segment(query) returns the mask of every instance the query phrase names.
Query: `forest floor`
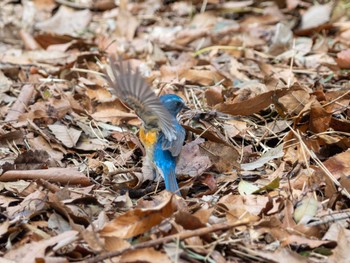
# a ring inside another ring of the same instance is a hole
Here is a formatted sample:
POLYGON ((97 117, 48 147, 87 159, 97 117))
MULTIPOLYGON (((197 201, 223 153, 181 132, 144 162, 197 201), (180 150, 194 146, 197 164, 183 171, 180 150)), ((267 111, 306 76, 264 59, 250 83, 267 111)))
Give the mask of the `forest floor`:
POLYGON ((350 5, 347 0, 329 1, 294 0, 256 1, 193 0, 189 1, 146 0, 142 1, 85 0, 2 0, 0 4, 0 168, 0 262, 308 262, 349 262, 350 254, 349 208, 350 202, 350 5), (119 57, 138 69, 157 94, 173 93, 183 98, 189 109, 180 112, 179 121, 186 130, 186 139, 177 163, 177 175, 182 197, 167 192, 162 181, 149 180, 141 170, 145 151, 137 135, 142 121, 112 93, 103 75, 110 56, 119 57))

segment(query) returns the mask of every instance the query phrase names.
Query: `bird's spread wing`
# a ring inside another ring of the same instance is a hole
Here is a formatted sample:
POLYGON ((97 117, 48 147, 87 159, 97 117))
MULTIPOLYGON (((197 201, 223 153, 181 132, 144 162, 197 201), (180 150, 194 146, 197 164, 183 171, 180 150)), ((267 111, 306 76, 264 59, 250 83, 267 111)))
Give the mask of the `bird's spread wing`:
POLYGON ((138 70, 133 72, 129 63, 125 67, 121 61, 116 62, 114 59, 110 58, 110 63, 111 71, 106 76, 109 83, 119 98, 130 106, 143 121, 146 128, 150 129, 155 128, 161 130, 168 141, 173 141, 177 139, 175 123, 173 121, 173 117, 169 112, 162 104, 159 99, 143 78, 138 70))

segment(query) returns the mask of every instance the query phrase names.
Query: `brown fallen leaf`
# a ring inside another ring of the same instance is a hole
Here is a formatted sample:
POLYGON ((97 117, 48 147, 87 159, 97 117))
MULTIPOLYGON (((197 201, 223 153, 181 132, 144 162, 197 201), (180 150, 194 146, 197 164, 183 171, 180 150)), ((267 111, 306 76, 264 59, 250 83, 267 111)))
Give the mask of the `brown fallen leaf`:
POLYGON ((58 44, 62 44, 74 41, 74 37, 66 35, 55 34, 53 33, 40 32, 34 36, 34 38, 39 44, 39 45, 45 49, 52 45, 58 44))
POLYGON ((338 234, 335 240, 337 241, 337 247, 333 250, 332 255, 331 255, 329 260, 331 260, 330 262, 344 263, 348 262, 350 256, 350 252, 348 244, 349 244, 350 235, 350 231, 344 227, 340 226, 339 227, 338 234))
POLYGON ((129 2, 125 0, 121 0, 120 3, 119 13, 117 19, 117 27, 115 31, 116 35, 121 37, 125 37, 128 40, 132 40, 134 37, 136 30, 140 23, 136 17, 137 16, 133 16, 127 8, 127 3, 129 2))
POLYGON ((203 85, 207 86, 211 85, 215 85, 217 83, 222 82, 224 86, 229 86, 233 83, 218 72, 216 70, 212 69, 211 70, 205 69, 199 70, 201 69, 191 69, 186 71, 185 71, 178 77, 183 78, 184 78, 190 83, 203 85))
POLYGON ((200 29, 188 28, 180 31, 176 34, 175 43, 181 46, 185 46, 185 45, 190 43, 195 40, 206 36, 208 31, 207 29, 200 29))
POLYGON ((311 6, 302 16, 301 29, 308 29, 317 27, 322 25, 326 23, 330 20, 330 16, 333 8, 333 4, 334 3, 330 2, 329 3, 324 5, 320 5, 316 4, 311 6))
POLYGON ((4 259, 14 260, 18 263, 32 263, 37 262, 38 259, 44 259, 48 248, 55 246, 56 251, 61 248, 74 241, 77 240, 78 235, 78 231, 68 231, 63 233, 45 240, 42 240, 37 242, 33 242, 24 245, 18 248, 13 249, 4 255, 4 259))
MULTIPOLYGON (((62 159, 63 159, 64 155, 62 152, 56 149, 54 149, 55 143, 50 143, 41 136, 38 136, 33 138, 28 139, 28 142, 32 149, 35 150, 42 150, 48 153, 50 157, 50 163, 56 163, 60 164, 62 159)), ((49 167, 56 166, 58 165, 49 165, 49 167)))
POLYGON ((83 131, 72 128, 68 128, 67 126, 63 125, 53 124, 55 125, 48 125, 48 127, 57 139, 63 143, 66 147, 71 148, 75 146, 76 146, 77 143, 82 132, 83 131))
POLYGON ((42 169, 46 169, 48 165, 49 158, 49 154, 45 151, 40 150, 36 150, 34 151, 30 150, 22 153, 16 158, 13 165, 6 163, 2 166, 2 168, 4 172, 10 170, 29 170, 42 169))
POLYGON ((6 234, 7 233, 10 226, 10 224, 9 220, 7 220, 1 223, 0 224, 0 237, 2 238, 4 234, 6 234))
POLYGON ((240 115, 247 116, 258 112, 264 109, 273 103, 273 96, 279 98, 287 94, 292 90, 289 89, 278 89, 280 90, 270 91, 260 94, 248 100, 236 103, 222 103, 215 106, 215 108, 219 111, 233 115, 240 115))
POLYGON ((240 155, 236 149, 230 146, 225 145, 220 143, 210 142, 212 141, 206 141, 205 143, 201 145, 201 154, 204 156, 208 156, 211 161, 211 162, 216 169, 219 173, 231 172, 234 168, 238 169, 239 167, 238 161, 240 156, 240 155))
POLYGON ((209 106, 215 106, 215 105, 223 102, 224 101, 222 93, 222 88, 219 86, 213 86, 215 87, 211 87, 205 91, 205 97, 209 106))
POLYGON ((347 120, 343 119, 339 119, 332 117, 330 122, 330 126, 333 130, 337 131, 341 131, 349 133, 350 131, 350 122, 347 120))
POLYGON ((155 250, 155 248, 143 248, 141 249, 133 250, 129 251, 122 255, 119 262, 123 263, 134 262, 140 262, 159 263, 170 263, 172 262, 166 254, 159 251, 155 250))
POLYGON ((198 135, 202 138, 208 139, 210 141, 223 144, 225 145, 229 145, 229 144, 221 134, 217 132, 217 130, 213 128, 207 129, 199 128, 195 128, 191 126, 185 125, 181 125, 188 131, 190 131, 198 135))
POLYGON ((185 211, 179 211, 175 216, 175 222, 180 225, 185 229, 189 229, 192 230, 204 227, 207 225, 203 223, 202 223, 199 218, 185 211))
POLYGON ((204 171, 212 165, 210 158, 206 155, 201 153, 200 149, 200 145, 204 143, 204 139, 199 138, 194 141, 188 143, 183 147, 177 162, 176 169, 176 174, 182 174, 192 176, 192 177, 201 175, 204 171))
POLYGON ((103 237, 108 237, 129 238, 144 233, 150 229, 154 226, 159 224, 165 219, 169 217, 175 212, 176 208, 176 200, 172 194, 169 194, 163 202, 156 206, 151 208, 137 208, 129 211, 119 216, 107 224, 99 233, 103 237))
POLYGON ((283 96, 278 99, 278 103, 281 104, 286 111, 287 114, 293 116, 297 115, 302 111, 303 111, 306 106, 309 102, 310 100, 310 96, 308 92, 304 90, 297 90, 289 93, 283 96))
POLYGON ((109 251, 121 251, 125 249, 130 247, 131 245, 130 243, 123 239, 122 239, 115 237, 104 237, 105 247, 106 250, 109 251))
POLYGON ((7 145, 7 143, 15 141, 18 145, 20 143, 18 142, 23 142, 24 138, 24 135, 22 131, 18 130, 19 131, 14 131, 6 133, 0 135, 0 145, 7 145))
POLYGON ((261 257, 266 260, 274 262, 280 262, 299 263, 305 263, 309 262, 306 258, 302 256, 297 253, 286 248, 278 248, 277 250, 272 252, 268 251, 259 250, 254 252, 255 255, 261 257))
POLYGON ((332 116, 332 113, 326 111, 317 100, 311 105, 310 114, 310 131, 311 131, 315 133, 319 133, 324 132, 329 128, 332 116))
POLYGON ((339 67, 343 69, 349 69, 350 67, 350 49, 348 49, 340 51, 337 55, 336 61, 339 67))
POLYGON ((61 5, 55 15, 45 21, 38 22, 36 25, 37 28, 43 31, 57 34, 62 35, 79 36, 79 33, 85 29, 89 23, 92 17, 92 13, 87 9, 78 11, 67 7, 65 5, 61 5))
MULTIPOLYGON (((269 208, 271 208, 271 201, 268 197, 256 195, 247 195, 243 196, 239 195, 226 195, 228 196, 224 196, 219 200, 218 204, 219 204, 225 207, 230 211, 238 211, 240 212, 239 216, 243 216, 245 213, 250 214, 256 216, 258 216, 269 208)), ((238 219, 239 217, 235 218, 238 219)), ((256 217, 255 220, 257 220, 256 217)))
POLYGON ((333 174, 335 178, 340 179, 341 175, 348 176, 350 173, 350 162, 349 164, 350 156, 350 152, 348 151, 347 151, 342 153, 335 155, 324 162, 323 163, 332 174, 333 174))

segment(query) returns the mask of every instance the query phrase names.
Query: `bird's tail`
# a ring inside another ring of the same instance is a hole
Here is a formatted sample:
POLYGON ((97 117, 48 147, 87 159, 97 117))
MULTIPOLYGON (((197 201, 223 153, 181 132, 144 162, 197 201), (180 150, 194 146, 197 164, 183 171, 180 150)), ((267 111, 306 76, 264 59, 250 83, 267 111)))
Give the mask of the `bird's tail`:
POLYGON ((175 171, 171 171, 171 172, 164 176, 165 185, 167 190, 177 194, 178 195, 182 196, 181 195, 176 178, 176 176, 175 171))

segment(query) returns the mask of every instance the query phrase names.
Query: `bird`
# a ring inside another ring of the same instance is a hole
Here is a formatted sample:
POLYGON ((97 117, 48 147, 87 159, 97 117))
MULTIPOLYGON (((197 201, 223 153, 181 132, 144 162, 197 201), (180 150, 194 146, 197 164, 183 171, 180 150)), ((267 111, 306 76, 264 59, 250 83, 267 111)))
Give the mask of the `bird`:
POLYGON ((164 179, 166 190, 180 195, 178 183, 177 183, 175 170, 177 157, 180 153, 185 139, 186 132, 177 119, 177 115, 183 108, 187 108, 183 99, 175 94, 166 94, 158 97, 145 80, 138 69, 133 71, 129 62, 125 65, 120 58, 118 62, 113 58, 109 58, 110 72, 107 71, 106 77, 113 92, 118 98, 132 108, 141 120, 142 124, 139 131, 139 137, 145 149, 146 154, 143 166, 152 172, 154 177, 160 176, 164 179))

